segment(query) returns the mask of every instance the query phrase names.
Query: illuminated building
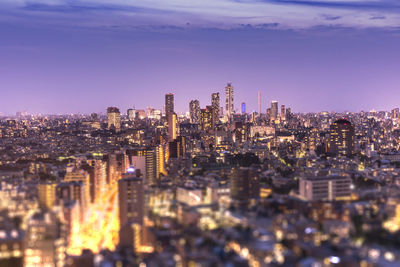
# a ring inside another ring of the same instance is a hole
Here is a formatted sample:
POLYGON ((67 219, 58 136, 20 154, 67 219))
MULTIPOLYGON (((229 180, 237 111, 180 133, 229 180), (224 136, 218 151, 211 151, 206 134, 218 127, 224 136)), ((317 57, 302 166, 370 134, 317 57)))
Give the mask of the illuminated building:
POLYGON ((281 114, 281 119, 282 121, 286 120, 286 118, 285 105, 281 105, 281 112, 280 116, 281 114))
POLYGON ((330 133, 329 152, 333 155, 344 155, 349 156, 353 153, 354 137, 354 128, 351 123, 347 120, 343 119, 339 119, 334 122, 330 127, 330 133))
POLYGON ((69 181, 71 182, 67 182, 59 183, 56 188, 56 201, 59 205, 63 206, 64 203, 68 203, 72 201, 76 201, 79 205, 80 211, 80 218, 83 218, 83 216, 87 206, 87 200, 86 195, 85 184, 81 181, 69 181))
POLYGON ((84 187, 84 192, 86 204, 89 202, 90 198, 90 174, 83 170, 73 170, 73 169, 69 167, 67 170, 66 174, 64 178, 64 182, 82 182, 84 187))
POLYGON ((167 121, 169 122, 169 118, 174 112, 174 94, 170 93, 169 93, 165 95, 165 113, 167 121))
POLYGON ((213 122, 213 117, 215 114, 213 111, 213 110, 212 106, 206 106, 206 108, 205 109, 201 109, 201 126, 202 130, 208 130, 213 128, 214 127, 213 122))
POLYGON ((261 105, 262 101, 261 103, 261 93, 262 92, 258 91, 258 111, 260 116, 261 114, 262 109, 261 105))
POLYGON ((189 106, 190 118, 190 122, 194 124, 199 124, 200 122, 200 104, 198 100, 191 100, 189 106))
POLYGON ((107 110, 108 125, 108 129, 115 129, 117 132, 121 130, 121 121, 120 112, 118 108, 114 107, 108 107, 107 110))
POLYGON ((244 102, 242 102, 241 107, 241 112, 242 114, 246 114, 246 103, 244 102))
POLYGON ((278 102, 276 101, 271 101, 271 106, 270 119, 271 121, 275 121, 278 117, 278 102))
POLYGON ((313 201, 314 200, 333 200, 350 197, 351 193, 351 179, 347 177, 339 176, 331 176, 329 177, 318 177, 304 178, 300 179, 299 184, 299 193, 302 198, 313 201))
POLYGON ((213 123, 216 124, 218 119, 219 119, 220 115, 220 98, 219 93, 212 93, 211 98, 211 105, 213 109, 215 122, 213 123))
POLYGON ((305 142, 307 147, 307 149, 316 151, 317 146, 320 142, 320 138, 318 129, 317 128, 313 128, 305 138, 305 142))
POLYGON ((129 150, 127 152, 129 160, 131 166, 135 167, 135 169, 140 169, 140 173, 143 174, 143 180, 148 184, 156 184, 160 176, 160 172, 165 172, 164 166, 162 160, 163 157, 161 149, 163 147, 149 147, 145 148, 141 148, 129 150), (160 161, 159 163, 158 158, 160 161))
POLYGON ((226 111, 226 116, 230 119, 234 112, 234 89, 231 83, 228 83, 226 87, 225 88, 225 95, 226 111))
POLYGON ((57 183, 53 182, 47 182, 45 183, 41 183, 38 185, 39 205, 41 208, 48 209, 52 209, 55 203, 55 194, 57 183))
POLYGON ((185 156, 186 152, 186 140, 184 136, 179 136, 177 139, 171 142, 169 142, 169 157, 172 158, 179 158, 185 156))
POLYGON ((130 121, 134 121, 136 117, 136 110, 134 109, 128 109, 127 112, 127 116, 130 121))
POLYGON ((286 115, 285 113, 286 117, 286 120, 290 120, 291 118, 291 108, 287 107, 289 108, 286 108, 286 115))
POLYGON ((177 117, 176 113, 172 113, 168 118, 168 140, 171 141, 175 140, 177 135, 177 117))
POLYGON ((106 182, 106 165, 103 161, 98 159, 93 159, 95 160, 88 160, 86 165, 82 165, 82 169, 86 170, 89 174, 89 184, 90 202, 94 202, 97 201, 100 196, 100 195, 105 188, 106 182))
POLYGON ((400 118, 400 109, 398 108, 394 108, 396 109, 391 110, 391 117, 392 119, 396 119, 400 118))
POLYGON ((156 146, 156 178, 159 179, 161 174, 165 175, 166 174, 165 167, 165 159, 164 148, 162 144, 156 146))
MULTIPOLYGON (((24 235, 22 231, 15 229, 0 229, 0 266, 5 267, 24 267, 24 235)), ((1 217, 3 223, 5 218, 1 217)))
POLYGON ((129 247, 134 246, 134 240, 138 238, 137 233, 133 231, 133 226, 136 225, 143 226, 144 218, 145 214, 144 197, 144 190, 143 179, 140 177, 136 177, 136 173, 127 173, 122 175, 122 179, 118 181, 119 210, 120 226, 120 245, 123 247, 129 247))
POLYGON ((259 190, 260 190, 258 173, 254 169, 247 167, 237 167, 232 170, 231 174, 230 189, 231 198, 240 202, 247 202, 251 198, 255 198, 259 197, 259 190))
POLYGON ((25 255, 25 262, 24 266, 28 267, 45 266, 54 266, 61 267, 65 266, 65 241, 63 234, 62 226, 60 222, 53 213, 45 212, 47 213, 36 213, 28 220, 26 236, 25 255))

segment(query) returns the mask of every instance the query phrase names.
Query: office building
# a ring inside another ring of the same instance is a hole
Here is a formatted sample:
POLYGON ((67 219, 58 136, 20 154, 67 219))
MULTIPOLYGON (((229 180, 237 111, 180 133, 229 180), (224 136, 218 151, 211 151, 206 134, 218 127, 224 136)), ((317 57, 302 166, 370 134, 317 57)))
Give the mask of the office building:
POLYGON ((169 121, 169 117, 174 113, 174 94, 170 93, 169 93, 165 95, 165 113, 167 121, 169 121))
POLYGON ((313 201, 328 200, 328 201, 337 200, 350 197, 351 193, 351 178, 347 177, 339 176, 331 176, 329 177, 318 177, 304 178, 300 179, 299 184, 299 193, 301 197, 307 200, 313 201))
POLYGON ((119 131, 121 130, 121 117, 119 109, 115 107, 111 107, 107 108, 108 127, 109 131, 111 129, 113 129, 118 132, 119 131))
POLYGON ((280 116, 281 114, 280 118, 281 116, 281 121, 287 120, 286 119, 285 105, 281 105, 281 112, 280 116))
POLYGON ((330 154, 335 155, 343 155, 348 156, 352 155, 353 151, 354 141, 354 128, 348 120, 344 119, 339 119, 334 122, 330 127, 330 135, 329 150, 330 154))
POLYGON ((201 115, 200 112, 200 104, 198 100, 191 100, 189 106, 190 118, 190 122, 193 124, 199 124, 200 122, 201 115))
POLYGON ((39 206, 43 209, 52 209, 55 203, 55 195, 57 183, 55 182, 44 182, 46 183, 42 183, 38 184, 39 206))
POLYGON ((275 121, 278 117, 278 103, 277 101, 273 101, 272 100, 271 105, 270 120, 273 121, 275 121))
POLYGON ((237 167, 232 170, 231 174, 230 191, 232 199, 241 202, 247 202, 250 198, 259 198, 259 176, 256 170, 248 167, 237 167))
POLYGON ((129 121, 134 121, 136 117, 136 110, 134 109, 128 109, 127 112, 127 116, 129 121))
POLYGON ((145 211, 144 186, 143 178, 137 177, 135 173, 127 173, 122 175, 122 179, 118 181, 119 212, 120 226, 120 245, 123 247, 134 247, 134 240, 138 238, 134 236, 138 234, 134 232, 134 226, 136 225, 143 226, 145 211))
POLYGON ((225 95, 226 111, 226 115, 229 119, 234 113, 234 88, 231 83, 228 83, 226 87, 225 88, 225 95))
POLYGON ((168 120, 168 140, 171 141, 175 140, 177 136, 177 117, 176 113, 173 113, 169 115, 168 120))
POLYGON ((220 113, 220 98, 219 93, 213 93, 211 96, 211 105, 213 109, 214 113, 215 111, 215 116, 217 119, 219 118, 221 114, 220 113))

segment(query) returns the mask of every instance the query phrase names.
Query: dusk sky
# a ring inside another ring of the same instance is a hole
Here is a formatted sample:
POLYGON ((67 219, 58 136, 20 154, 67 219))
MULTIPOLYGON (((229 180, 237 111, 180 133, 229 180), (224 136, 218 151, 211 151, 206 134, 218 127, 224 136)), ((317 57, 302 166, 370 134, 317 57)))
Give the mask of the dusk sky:
POLYGON ((18 111, 49 114, 105 112, 107 106, 118 106, 124 114, 129 107, 144 109, 149 106, 163 109, 164 93, 175 93, 175 108, 178 113, 187 112, 190 99, 198 99, 202 107, 210 104, 211 92, 221 92, 221 104, 224 104, 224 87, 229 80, 235 86, 235 107, 239 111, 241 102, 246 102, 248 111, 257 110, 257 91, 261 91, 264 112, 272 99, 291 107, 293 112, 332 111, 389 110, 400 105, 400 0, 390 0, 170 0, 0 0, 0 113, 13 114, 18 111))

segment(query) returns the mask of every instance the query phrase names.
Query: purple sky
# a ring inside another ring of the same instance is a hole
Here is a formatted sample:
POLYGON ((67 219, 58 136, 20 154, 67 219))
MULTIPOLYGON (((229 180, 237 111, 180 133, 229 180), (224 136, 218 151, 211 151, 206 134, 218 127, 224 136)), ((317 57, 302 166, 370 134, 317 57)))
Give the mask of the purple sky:
POLYGON ((336 0, 284 1, 237 1, 229 0, 196 2, 175 0, 169 3, 159 0, 138 1, 106 0, 46 0, 18 1, 4 0, 0 5, 0 113, 9 114, 25 110, 32 113, 80 113, 105 112, 106 106, 118 106, 124 113, 129 106, 144 109, 149 106, 162 109, 164 102, 164 93, 175 92, 175 105, 178 112, 187 112, 190 99, 199 99, 201 106, 210 105, 211 92, 220 92, 222 100, 225 83, 231 81, 235 88, 235 107, 239 111, 241 102, 246 102, 248 111, 257 110, 257 91, 262 91, 263 111, 272 99, 291 107, 294 112, 323 111, 354 111, 375 109, 386 110, 399 106, 400 92, 400 4, 391 0, 370 0, 340 1, 336 0))

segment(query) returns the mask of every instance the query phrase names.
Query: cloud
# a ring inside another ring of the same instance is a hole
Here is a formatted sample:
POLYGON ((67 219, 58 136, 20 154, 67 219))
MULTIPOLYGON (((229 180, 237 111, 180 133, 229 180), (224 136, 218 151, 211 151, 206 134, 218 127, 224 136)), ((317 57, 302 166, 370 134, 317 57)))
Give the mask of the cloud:
MULTIPOLYGON (((204 0, 200 1, 178 0, 167 1, 163 0, 1 0, 0 9, 7 10, 7 17, 22 18, 26 19, 26 17, 39 22, 47 17, 57 21, 57 17, 70 16, 75 19, 69 22, 63 21, 63 23, 79 26, 119 26, 116 28, 147 26, 157 26, 167 25, 181 27, 205 27, 228 28, 242 27, 248 25, 255 27, 262 25, 269 25, 267 27, 300 29, 321 26, 329 26, 332 21, 340 21, 340 25, 345 27, 366 28, 376 27, 395 28, 400 26, 400 3, 396 0, 259 0, 204 0)), ((6 16, 3 11, 0 16, 6 16)))

